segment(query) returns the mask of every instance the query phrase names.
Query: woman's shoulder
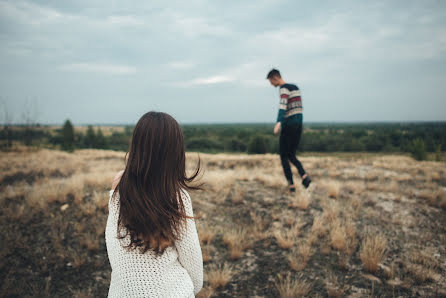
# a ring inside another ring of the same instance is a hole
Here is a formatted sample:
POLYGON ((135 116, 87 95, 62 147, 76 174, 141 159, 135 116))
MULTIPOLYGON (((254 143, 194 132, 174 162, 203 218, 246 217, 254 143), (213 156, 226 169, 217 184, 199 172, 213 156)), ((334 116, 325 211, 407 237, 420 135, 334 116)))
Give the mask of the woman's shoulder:
POLYGON ((111 185, 111 190, 115 191, 114 190, 116 187, 118 185, 123 173, 124 173, 124 170, 122 170, 118 172, 113 179, 111 185))
POLYGON ((180 191, 181 197, 183 201, 190 202, 191 200, 190 196, 186 189, 182 189, 184 188, 180 189, 180 191))

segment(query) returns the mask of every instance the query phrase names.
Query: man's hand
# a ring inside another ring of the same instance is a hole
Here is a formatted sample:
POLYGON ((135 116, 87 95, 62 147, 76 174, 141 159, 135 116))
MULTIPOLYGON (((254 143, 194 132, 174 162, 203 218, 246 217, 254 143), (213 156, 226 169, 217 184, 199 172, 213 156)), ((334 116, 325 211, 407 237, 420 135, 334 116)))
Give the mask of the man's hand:
POLYGON ((277 122, 274 128, 274 134, 278 134, 279 130, 280 132, 281 126, 281 122, 277 122))

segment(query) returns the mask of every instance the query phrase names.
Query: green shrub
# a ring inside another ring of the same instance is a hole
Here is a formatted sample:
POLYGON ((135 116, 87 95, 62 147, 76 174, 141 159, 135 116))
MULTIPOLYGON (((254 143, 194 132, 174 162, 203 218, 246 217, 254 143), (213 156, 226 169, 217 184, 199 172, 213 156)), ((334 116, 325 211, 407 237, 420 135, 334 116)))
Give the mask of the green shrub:
POLYGON ((263 154, 267 152, 268 152, 268 140, 263 136, 257 135, 253 137, 252 137, 249 143, 248 148, 248 153, 257 154, 263 154))
POLYGON ((413 140, 410 148, 410 152, 413 158, 417 160, 426 160, 427 158, 427 154, 424 141, 422 139, 418 138, 414 139, 416 140, 413 140))
POLYGON ((75 139, 74 134, 74 130, 73 126, 70 121, 70 120, 67 119, 64 124, 62 130, 62 149, 68 151, 73 151, 74 149, 74 143, 75 139))
POLYGON ((440 161, 442 160, 442 156, 441 143, 440 145, 436 145, 435 148, 435 159, 436 161, 440 161))

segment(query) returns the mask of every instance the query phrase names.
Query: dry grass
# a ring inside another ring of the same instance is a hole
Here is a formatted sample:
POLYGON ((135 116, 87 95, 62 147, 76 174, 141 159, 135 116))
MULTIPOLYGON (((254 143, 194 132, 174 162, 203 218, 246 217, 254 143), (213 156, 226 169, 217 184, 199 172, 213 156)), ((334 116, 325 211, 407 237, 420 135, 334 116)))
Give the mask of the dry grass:
MULTIPOLYGON (((346 191, 357 195, 364 191, 365 189, 365 185, 362 181, 360 182, 353 181, 349 181, 345 183, 343 187, 345 190, 346 191)), ((354 171, 353 176, 355 173, 354 171)))
POLYGON ((350 215, 356 218, 359 217, 361 211, 363 206, 361 199, 359 197, 355 196, 350 201, 349 205, 348 205, 351 211, 352 212, 349 212, 350 215))
POLYGON ((345 229, 345 227, 341 224, 339 220, 334 223, 333 224, 330 231, 330 243, 333 248, 337 250, 346 251, 347 249, 347 235, 345 229))
POLYGON ((281 176, 277 175, 273 175, 270 173, 256 173, 255 177, 254 175, 254 180, 262 184, 267 187, 276 188, 274 189, 282 188, 286 186, 285 180, 281 176))
POLYGON ((328 201, 323 203, 323 219, 326 225, 327 224, 331 224, 336 220, 338 219, 339 214, 340 210, 339 203, 335 201, 328 201))
POLYGON ((283 278, 280 274, 278 277, 278 281, 275 282, 275 285, 279 293, 280 297, 285 298, 302 297, 308 295, 311 289, 311 284, 304 280, 301 275, 294 279, 292 278, 290 272, 283 278))
POLYGON ((435 258, 432 257, 432 252, 426 251, 410 251, 408 258, 408 262, 405 263, 406 272, 413 276, 417 282, 422 283, 426 281, 434 281, 438 282, 441 278, 441 275, 437 273, 438 263, 435 258))
POLYGON ((200 242, 204 244, 210 244, 211 242, 214 238, 216 234, 216 230, 212 227, 207 224, 201 224, 201 223, 197 225, 197 228, 199 236, 200 242))
POLYGON ((310 201, 310 196, 308 192, 304 190, 300 191, 298 191, 298 193, 294 196, 291 197, 291 203, 288 205, 293 208, 298 208, 303 210, 307 210, 310 204, 311 200, 310 201))
POLYGON ((224 266, 220 265, 219 266, 215 265, 211 266, 209 270, 206 275, 209 283, 212 288, 216 289, 225 287, 226 285, 231 279, 234 274, 234 270, 231 266, 224 262, 224 266))
POLYGON ((209 190, 218 196, 219 200, 225 200, 233 186, 235 181, 235 175, 236 177, 235 171, 231 170, 215 170, 213 171, 207 171, 201 180, 208 191, 209 190))
POLYGON ((365 270, 374 273, 378 272, 379 265, 386 250, 387 244, 386 238, 382 234, 378 234, 372 235, 368 234, 363 240, 361 245, 360 254, 360 258, 363 264, 365 270))
POLYGON ((243 203, 245 195, 245 191, 242 187, 238 186, 239 187, 236 187, 232 193, 231 198, 231 202, 235 204, 239 204, 243 203))
POLYGON ((276 239, 278 246, 283 249, 289 249, 294 246, 297 237, 300 233, 300 230, 303 224, 300 221, 295 223, 288 229, 284 228, 285 229, 276 230, 274 231, 274 235, 276 239))
POLYGON ((249 239, 247 230, 242 228, 237 229, 233 229, 229 231, 223 235, 223 242, 229 247, 230 253, 230 257, 232 260, 236 260, 242 257, 244 250, 248 248, 252 245, 252 241, 249 239))
POLYGON ((13 220, 20 220, 25 213, 25 210, 26 206, 27 205, 18 203, 17 205, 7 207, 2 209, 3 216, 13 220))
POLYGON ((296 271, 302 271, 306 266, 311 257, 314 253, 314 251, 312 248, 311 243, 310 243, 306 241, 298 245, 298 248, 292 250, 288 257, 289 264, 291 268, 292 269, 296 271))
POLYGON ((207 263, 211 261, 212 256, 212 250, 213 252, 212 246, 211 246, 208 244, 202 246, 202 258, 204 263, 207 263))
POLYGON ((263 217, 259 216, 258 214, 251 210, 250 215, 251 219, 253 222, 253 234, 254 238, 258 240, 262 240, 268 237, 270 234, 267 230, 268 224, 267 220, 263 217))
POLYGON ((314 217, 313 224, 311 230, 316 236, 323 236, 327 234, 327 228, 325 224, 324 223, 324 217, 321 215, 314 217))
POLYGON ((341 188, 341 184, 335 180, 331 180, 328 182, 326 182, 326 187, 328 195, 331 198, 338 198, 340 193, 341 188))
POLYGON ((329 297, 333 297, 338 298, 343 297, 348 287, 341 287, 338 282, 336 275, 332 274, 329 274, 325 281, 325 287, 327 292, 327 296, 329 297))
MULTIPOLYGON (((192 193, 195 215, 201 217, 197 224, 206 274, 206 287, 199 296, 205 297, 229 294, 224 288, 235 274, 243 278, 233 281, 233 295, 247 295, 238 292, 241 283, 245 283, 244 274, 256 267, 251 265, 256 258, 285 258, 292 272, 309 271, 308 282, 321 277, 326 287, 317 287, 312 294, 308 289, 306 295, 338 297, 344 296, 349 286, 342 284, 342 280, 365 285, 371 277, 401 290, 400 295, 405 295, 409 286, 420 293, 429 294, 444 291, 444 255, 440 247, 434 247, 444 241, 441 217, 444 211, 434 207, 446 206, 446 199, 441 183, 446 177, 443 163, 417 163, 408 158, 387 158, 373 157, 344 160, 332 157, 303 157, 303 162, 316 182, 311 192, 301 189, 294 197, 288 194, 277 155, 200 154, 202 160, 207 191, 192 193), (398 237, 393 238, 391 244, 403 248, 403 256, 391 255, 384 259, 387 246, 384 238, 362 235, 368 228, 371 218, 376 230, 391 235, 403 231, 409 235, 407 245, 398 237), (404 249, 414 247, 413 238, 431 248, 404 254, 404 249), (354 257, 359 258, 364 264, 363 269, 375 273, 381 280, 371 275, 362 275, 354 257), (242 261, 234 262, 237 268, 219 264, 244 257, 242 261), (331 266, 337 267, 338 276, 327 276, 326 271, 331 272, 331 266), (220 233, 228 250, 220 246, 220 233), (429 221, 427 225, 417 225, 419 220, 429 221), (255 240, 256 247, 245 254, 255 240), (395 262, 387 268, 384 261, 395 262), (430 221, 432 213, 439 221, 430 221), (331 171, 335 179, 328 181, 331 171), (266 252, 260 256, 259 249, 266 252)), ((99 276, 98 272, 110 273, 103 244, 110 180, 124 165, 124 153, 95 150, 80 150, 70 154, 51 150, 24 151, 1 154, 0 196, 1 210, 0 223, 9 230, 1 235, 0 258, 8 258, 8 262, 0 266, 5 273, 14 270, 0 287, 6 296, 32 296, 33 291, 19 290, 15 283, 40 278, 33 292, 47 296, 61 296, 61 292, 53 284, 46 290, 42 274, 35 276, 27 275, 27 265, 13 253, 18 246, 43 272, 54 277, 71 267, 97 278, 94 284, 72 294, 80 296, 101 296, 109 281, 99 276), (38 239, 44 239, 49 243, 38 242, 30 248, 27 242, 31 230, 38 239), (11 270, 9 259, 20 265, 11 270)), ((303 280, 289 274, 288 283, 285 277, 276 286, 283 286, 282 297, 295 297, 305 292, 292 287, 303 280)), ((187 172, 193 171, 197 158, 197 153, 187 153, 187 172)), ((260 284, 250 280, 253 294, 262 292, 270 283, 260 284)), ((392 291, 375 281, 375 285, 383 296, 392 296, 392 291)), ((284 268, 279 266, 271 274, 276 274, 284 268)))
POLYGON ((294 246, 295 240, 295 233, 290 229, 286 230, 276 230, 274 233, 274 235, 277 241, 278 246, 283 249, 289 249, 294 246))
POLYGON ((215 292, 213 288, 209 287, 203 287, 200 292, 196 295, 196 298, 208 298, 212 297, 215 292))
POLYGON ((90 251, 98 251, 99 249, 99 240, 95 234, 90 233, 86 233, 81 236, 80 243, 81 245, 90 251))
POLYGON ((92 203, 98 208, 104 210, 108 207, 109 198, 109 194, 107 192, 94 190, 91 199, 92 203))
POLYGON ((446 192, 442 189, 433 189, 429 190, 425 190, 420 192, 417 197, 422 200, 426 200, 430 205, 446 209, 446 192))

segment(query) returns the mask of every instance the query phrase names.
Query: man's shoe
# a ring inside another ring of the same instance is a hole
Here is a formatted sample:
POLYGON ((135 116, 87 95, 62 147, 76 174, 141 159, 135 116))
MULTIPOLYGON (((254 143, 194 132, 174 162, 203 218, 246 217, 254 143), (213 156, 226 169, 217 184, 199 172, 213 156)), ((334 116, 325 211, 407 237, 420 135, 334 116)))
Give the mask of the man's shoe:
POLYGON ((302 184, 303 184, 305 188, 308 188, 311 182, 311 180, 309 176, 308 175, 302 180, 302 184))

